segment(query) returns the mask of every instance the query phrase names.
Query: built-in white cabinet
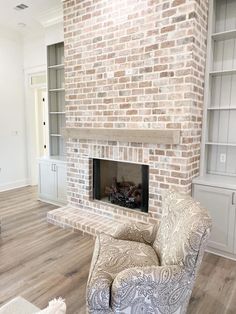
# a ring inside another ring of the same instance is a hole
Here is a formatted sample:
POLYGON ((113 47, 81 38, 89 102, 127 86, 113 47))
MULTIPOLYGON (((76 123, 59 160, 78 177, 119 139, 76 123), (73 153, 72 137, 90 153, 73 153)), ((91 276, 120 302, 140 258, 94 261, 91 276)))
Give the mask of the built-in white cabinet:
POLYGON ((65 126, 65 97, 64 74, 64 43, 62 42, 51 45, 47 47, 47 75, 48 97, 49 129, 49 151, 50 153, 48 157, 40 158, 38 163, 39 165, 39 199, 43 201, 60 205, 65 204, 67 199, 66 190, 66 172, 65 149, 64 140, 62 136, 62 130, 65 126))
POLYGON ((235 203, 236 181, 236 74, 236 0, 210 0, 209 4, 207 56, 205 79, 204 112, 202 140, 200 176, 193 180, 193 197, 209 210, 213 220, 213 228, 210 241, 208 247, 209 251, 236 259, 236 222, 235 215, 236 207, 235 203))
POLYGON ((39 169, 39 180, 38 191, 40 200, 48 202, 59 205, 66 204, 67 199, 66 192, 66 164, 63 160, 47 158, 40 158, 38 163, 39 169))
POLYGON ((236 205, 235 201, 236 195, 236 191, 228 189, 221 188, 195 184, 194 186, 193 193, 194 198, 200 202, 202 206, 206 207, 209 211, 212 218, 213 223, 213 227, 208 245, 209 250, 216 253, 221 253, 223 256, 227 253, 236 254, 235 245, 236 232, 235 228, 236 218, 236 205))

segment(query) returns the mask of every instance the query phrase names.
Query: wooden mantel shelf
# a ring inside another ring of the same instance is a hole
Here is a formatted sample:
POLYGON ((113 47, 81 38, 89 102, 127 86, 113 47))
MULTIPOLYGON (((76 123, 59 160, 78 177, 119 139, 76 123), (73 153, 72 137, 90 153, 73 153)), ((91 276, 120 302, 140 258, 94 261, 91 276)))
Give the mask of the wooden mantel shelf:
POLYGON ((162 144, 180 144, 180 130, 172 130, 150 129, 125 129, 93 128, 63 128, 62 135, 66 138, 84 139, 95 140, 107 140, 111 141, 134 142, 139 143, 162 144))

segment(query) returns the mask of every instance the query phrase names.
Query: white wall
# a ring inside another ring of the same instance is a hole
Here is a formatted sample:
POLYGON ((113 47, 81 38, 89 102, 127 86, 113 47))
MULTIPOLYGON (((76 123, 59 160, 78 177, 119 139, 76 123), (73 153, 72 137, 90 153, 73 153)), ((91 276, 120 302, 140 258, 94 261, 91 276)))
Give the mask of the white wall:
POLYGON ((45 70, 46 68, 46 46, 49 45, 64 41, 64 37, 63 24, 62 22, 45 28, 45 33, 40 35, 42 36, 32 37, 34 38, 29 37, 24 39, 24 69, 28 71, 28 70, 32 68, 36 68, 40 66, 45 66, 45 70))
POLYGON ((0 191, 11 188, 22 186, 28 184, 27 161, 26 136, 25 128, 24 93, 23 52, 23 45, 16 35, 5 30, 0 32, 0 114, 0 187, 0 191))
POLYGON ((35 38, 31 38, 27 39, 24 40, 24 69, 28 69, 33 68, 44 65, 46 69, 46 54, 45 37, 46 36, 42 35, 35 38))
POLYGON ((35 124, 35 92, 29 85, 29 78, 32 73, 42 72, 46 72, 46 45, 52 44, 63 40, 63 26, 61 22, 45 29, 45 33, 35 38, 29 38, 21 41, 19 35, 6 29, 0 28, 0 127, 0 191, 30 184, 37 184, 37 154, 35 124))
POLYGON ((63 22, 62 22, 54 25, 50 26, 45 29, 45 41, 46 45, 49 45, 64 41, 64 35, 63 22))

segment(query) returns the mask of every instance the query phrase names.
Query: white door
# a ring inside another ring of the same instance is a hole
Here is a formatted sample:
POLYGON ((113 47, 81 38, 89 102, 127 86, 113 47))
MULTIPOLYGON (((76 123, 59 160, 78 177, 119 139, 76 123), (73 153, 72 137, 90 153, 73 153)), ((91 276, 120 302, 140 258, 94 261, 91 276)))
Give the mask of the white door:
POLYGON ((66 182, 67 178, 67 173, 66 164, 58 163, 56 167, 57 167, 57 196, 58 202, 63 203, 67 203, 67 186, 66 182))
POLYGON ((212 218, 213 222, 213 226, 209 242, 209 247, 217 249, 226 252, 233 253, 234 249, 234 236, 235 214, 235 205, 233 205, 234 191, 226 189, 217 188, 194 184, 194 199, 200 202, 201 205, 208 209, 212 218))
POLYGON ((49 161, 39 161, 39 195, 42 199, 46 199, 54 201, 57 199, 57 180, 56 169, 55 164, 49 161))

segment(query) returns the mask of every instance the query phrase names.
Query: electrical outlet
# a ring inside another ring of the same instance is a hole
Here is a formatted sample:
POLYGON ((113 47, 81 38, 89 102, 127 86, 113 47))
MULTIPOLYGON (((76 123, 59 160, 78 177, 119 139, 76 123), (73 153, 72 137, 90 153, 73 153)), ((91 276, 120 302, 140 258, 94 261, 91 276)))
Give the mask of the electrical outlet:
POLYGON ((221 163, 225 163, 226 161, 226 154, 225 153, 221 153, 220 156, 220 161, 221 163))

